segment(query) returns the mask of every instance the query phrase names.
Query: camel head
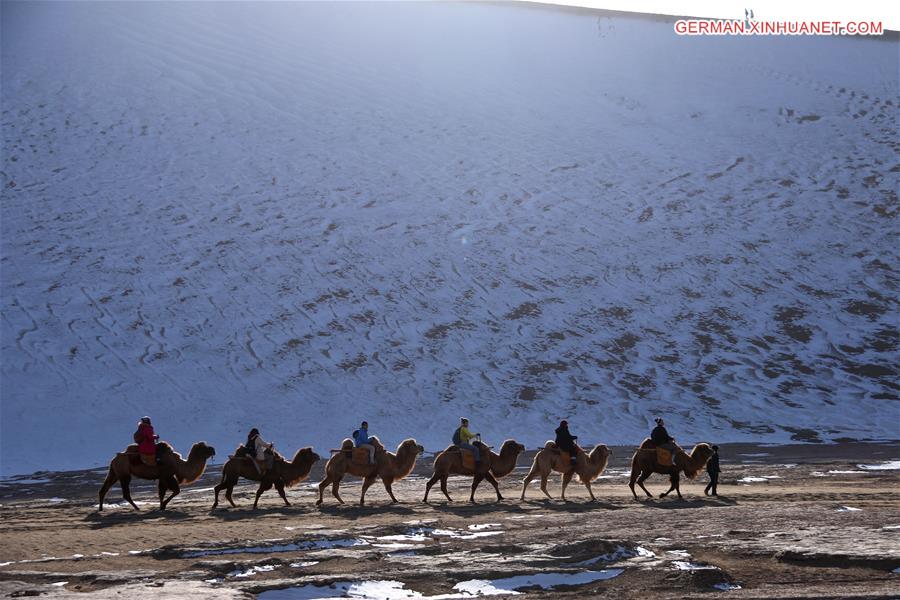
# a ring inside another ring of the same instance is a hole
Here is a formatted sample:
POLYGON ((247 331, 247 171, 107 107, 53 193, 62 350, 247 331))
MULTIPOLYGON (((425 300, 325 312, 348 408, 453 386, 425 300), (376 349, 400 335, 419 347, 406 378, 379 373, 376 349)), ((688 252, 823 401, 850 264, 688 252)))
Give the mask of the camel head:
POLYGON ((188 456, 189 460, 193 458, 207 460, 215 455, 215 449, 211 446, 202 441, 196 443, 192 446, 188 456))
POLYGON ((414 439, 410 438, 403 441, 398 447, 397 453, 399 454, 402 452, 412 452, 415 456, 424 452, 424 447, 416 442, 414 439))
POLYGON ((310 464, 313 464, 322 458, 310 447, 306 447, 298 450, 295 454, 292 461, 294 463, 298 463, 305 460, 310 462, 310 464))
POLYGON ((702 470, 710 458, 714 453, 710 444, 706 443, 698 443, 693 449, 689 457, 689 462, 684 467, 685 476, 690 479, 694 479, 702 470))
POLYGON ((517 455, 525 451, 525 446, 519 443, 512 439, 507 439, 509 440, 505 440, 501 446, 500 453, 502 455, 505 453, 513 453, 517 455))
POLYGON ((590 459, 594 462, 602 461, 606 462, 612 453, 606 445, 602 444, 597 444, 591 451, 589 454, 590 459))

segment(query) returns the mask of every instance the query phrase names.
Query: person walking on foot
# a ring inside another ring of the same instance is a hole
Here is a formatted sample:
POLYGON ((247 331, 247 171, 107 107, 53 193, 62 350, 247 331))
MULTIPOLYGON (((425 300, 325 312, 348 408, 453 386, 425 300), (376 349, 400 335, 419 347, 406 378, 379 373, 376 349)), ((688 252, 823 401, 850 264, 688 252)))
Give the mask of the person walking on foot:
POLYGON ((717 491, 717 485, 720 472, 720 467, 718 451, 719 447, 713 444, 712 448, 714 452, 712 456, 707 463, 707 471, 711 480, 704 490, 705 495, 718 496, 717 491))
POLYGON ((559 426, 555 431, 555 442, 558 448, 563 451, 568 452, 570 456, 570 461, 573 466, 577 463, 577 446, 576 444, 577 436, 572 436, 568 429, 568 423, 566 420, 562 420, 559 426))
POLYGON ((453 434, 453 444, 462 449, 468 450, 472 452, 476 463, 480 463, 480 450, 470 442, 479 436, 470 432, 469 427, 469 422, 467 418, 461 418, 460 421, 461 424, 453 434))
POLYGON ((360 428, 353 432, 352 437, 356 448, 365 448, 368 452, 370 466, 375 464, 375 446, 370 442, 368 432, 368 423, 364 420, 361 424, 360 428))

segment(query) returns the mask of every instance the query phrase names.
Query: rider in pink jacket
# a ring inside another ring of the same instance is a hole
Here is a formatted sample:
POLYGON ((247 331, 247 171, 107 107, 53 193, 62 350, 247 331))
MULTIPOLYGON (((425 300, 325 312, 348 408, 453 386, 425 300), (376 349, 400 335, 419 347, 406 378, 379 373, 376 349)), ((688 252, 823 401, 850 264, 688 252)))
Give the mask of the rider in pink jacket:
POLYGON ((138 450, 140 454, 149 455, 155 455, 156 451, 156 442, 159 437, 155 434, 149 416, 142 417, 138 425, 138 434, 141 438, 138 443, 138 450))

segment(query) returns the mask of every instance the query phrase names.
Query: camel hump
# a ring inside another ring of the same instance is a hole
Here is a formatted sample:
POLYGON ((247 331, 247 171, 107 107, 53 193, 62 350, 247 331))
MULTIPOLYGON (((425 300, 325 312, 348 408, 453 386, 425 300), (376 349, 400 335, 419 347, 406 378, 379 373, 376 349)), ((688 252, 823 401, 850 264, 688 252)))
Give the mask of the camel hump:
POLYGON ((344 439, 341 445, 341 450, 345 451, 349 451, 353 449, 354 445, 353 441, 352 440, 348 438, 349 439, 344 439))
POLYGON ((558 448, 556 443, 552 440, 548 440, 545 444, 544 448, 550 450, 554 450, 558 448))
POLYGON ((652 449, 656 448, 656 444, 648 437, 640 444, 639 448, 642 449, 652 449))

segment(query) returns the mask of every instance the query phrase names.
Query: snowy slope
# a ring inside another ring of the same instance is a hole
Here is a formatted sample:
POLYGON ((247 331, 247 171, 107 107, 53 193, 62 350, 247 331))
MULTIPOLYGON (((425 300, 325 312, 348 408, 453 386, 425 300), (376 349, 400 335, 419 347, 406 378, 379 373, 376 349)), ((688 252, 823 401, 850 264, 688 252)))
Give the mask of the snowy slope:
POLYGON ((460 414, 493 442, 512 435, 531 446, 549 437, 557 420, 567 416, 584 442, 637 443, 661 413, 679 440, 758 441, 820 440, 898 438, 897 173, 898 38, 678 38, 665 20, 513 5, 377 3, 2 3, 2 380, 0 384, 0 473, 99 465, 128 442, 138 416, 151 414, 161 435, 181 448, 200 438, 230 451, 254 424, 287 452, 301 445, 332 448, 364 418, 389 445, 413 435, 433 451, 446 444, 460 414))

